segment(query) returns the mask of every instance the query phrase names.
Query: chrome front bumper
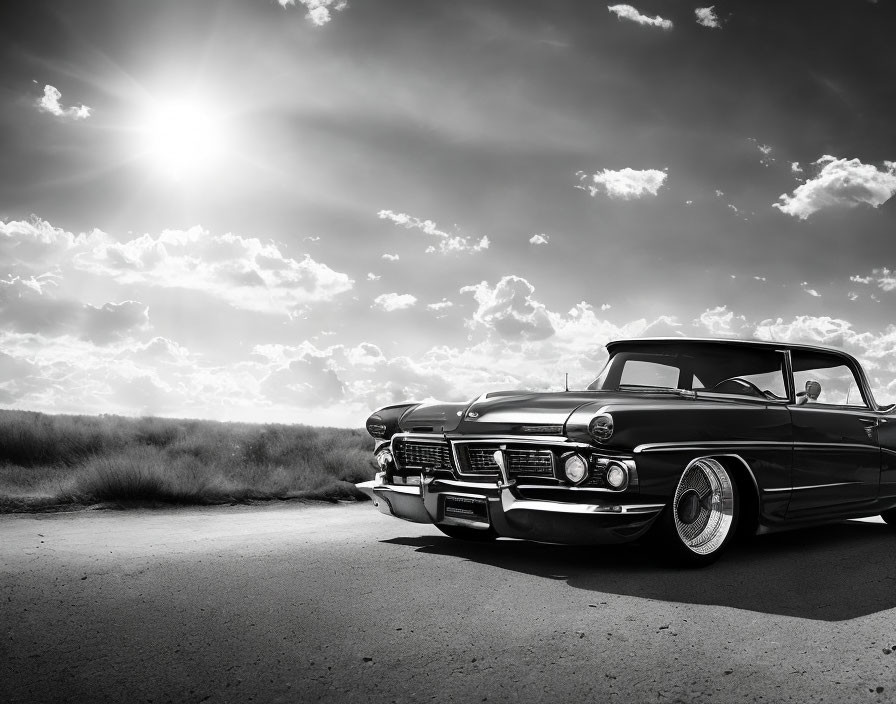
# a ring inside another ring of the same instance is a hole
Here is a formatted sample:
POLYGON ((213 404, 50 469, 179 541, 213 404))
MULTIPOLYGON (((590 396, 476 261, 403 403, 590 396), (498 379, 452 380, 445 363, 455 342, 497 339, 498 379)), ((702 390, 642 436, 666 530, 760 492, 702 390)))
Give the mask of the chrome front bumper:
POLYGON ((499 536, 565 544, 596 544, 619 543, 634 540, 646 532, 664 508, 664 504, 635 504, 615 503, 610 500, 591 503, 571 503, 521 498, 512 484, 489 484, 423 477, 419 485, 398 485, 385 483, 385 473, 379 473, 374 480, 357 484, 358 488, 370 497, 380 512, 412 522, 462 526, 485 530, 491 527, 499 536), (484 501, 484 515, 465 518, 446 514, 446 499, 473 499, 480 507, 484 501))

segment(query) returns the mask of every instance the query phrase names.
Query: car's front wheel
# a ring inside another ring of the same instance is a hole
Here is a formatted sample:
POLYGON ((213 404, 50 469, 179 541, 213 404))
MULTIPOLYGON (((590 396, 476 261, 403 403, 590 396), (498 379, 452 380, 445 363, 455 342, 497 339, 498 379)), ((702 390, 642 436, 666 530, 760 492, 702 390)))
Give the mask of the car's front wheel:
POLYGON ((739 513, 739 497, 736 483, 722 464, 713 458, 700 458, 691 462, 682 474, 671 502, 664 511, 657 527, 661 544, 664 548, 663 558, 676 564, 691 567, 705 566, 715 561, 734 535, 739 513))
POLYGON ((496 532, 490 528, 486 529, 476 529, 463 526, 435 524, 437 528, 446 535, 453 538, 469 541, 480 542, 487 542, 494 541, 498 536, 496 532))

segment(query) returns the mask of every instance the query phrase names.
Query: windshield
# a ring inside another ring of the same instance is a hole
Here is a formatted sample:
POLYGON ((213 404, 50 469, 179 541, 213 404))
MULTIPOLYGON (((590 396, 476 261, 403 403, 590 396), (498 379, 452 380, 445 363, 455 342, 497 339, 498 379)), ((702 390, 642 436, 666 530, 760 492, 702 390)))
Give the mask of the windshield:
POLYGON ((744 347, 709 342, 701 343, 680 343, 672 341, 668 343, 636 344, 614 347, 610 359, 598 378, 588 386, 589 390, 635 391, 658 391, 681 390, 782 400, 788 397, 785 375, 783 353, 764 348, 744 347))

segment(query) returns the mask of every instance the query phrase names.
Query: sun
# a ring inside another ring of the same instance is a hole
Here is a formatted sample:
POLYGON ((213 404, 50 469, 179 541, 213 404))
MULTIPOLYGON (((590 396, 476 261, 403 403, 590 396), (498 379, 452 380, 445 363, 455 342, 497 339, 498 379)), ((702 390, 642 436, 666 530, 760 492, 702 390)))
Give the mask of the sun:
POLYGON ((142 155, 162 174, 176 180, 182 180, 208 171, 218 165, 226 152, 228 136, 223 117, 213 106, 194 99, 177 99, 156 103, 148 111, 145 121, 140 130, 142 142, 142 155))

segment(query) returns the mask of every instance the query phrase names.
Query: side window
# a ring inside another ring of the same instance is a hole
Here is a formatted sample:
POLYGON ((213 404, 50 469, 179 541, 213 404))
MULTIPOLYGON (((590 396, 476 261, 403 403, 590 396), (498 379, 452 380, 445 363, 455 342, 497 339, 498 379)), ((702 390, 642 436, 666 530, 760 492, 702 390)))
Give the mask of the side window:
POLYGON ((803 353, 793 352, 792 357, 794 372, 794 380, 798 404, 817 404, 856 407, 866 407, 859 385, 851 369, 837 357, 831 357, 821 354, 803 353))
POLYGON ((677 388, 680 371, 678 367, 647 361, 630 360, 625 363, 619 384, 628 385, 649 386, 671 388, 677 388))

